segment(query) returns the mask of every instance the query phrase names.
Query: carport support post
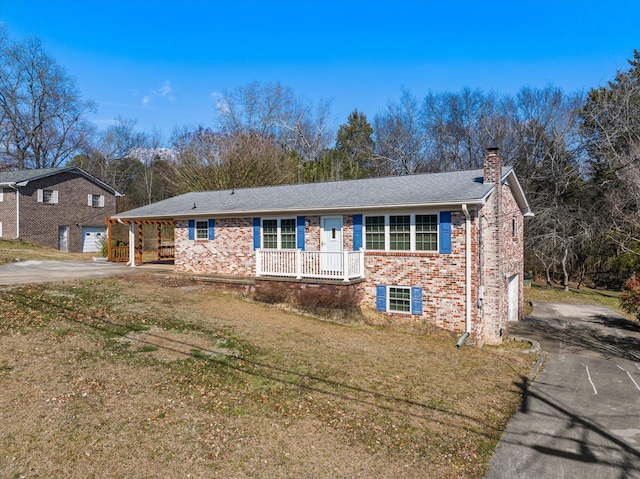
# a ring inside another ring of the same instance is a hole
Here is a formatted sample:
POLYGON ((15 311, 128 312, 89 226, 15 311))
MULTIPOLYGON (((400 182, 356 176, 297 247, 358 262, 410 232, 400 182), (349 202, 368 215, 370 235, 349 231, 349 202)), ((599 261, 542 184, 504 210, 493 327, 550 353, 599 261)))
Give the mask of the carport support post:
POLYGON ((136 242, 135 225, 136 227, 135 221, 131 221, 129 228, 129 259, 128 266, 136 266, 135 261, 135 248, 136 242))
POLYGON ((158 222, 157 229, 157 259, 158 261, 162 259, 161 257, 162 245, 162 224, 158 222))

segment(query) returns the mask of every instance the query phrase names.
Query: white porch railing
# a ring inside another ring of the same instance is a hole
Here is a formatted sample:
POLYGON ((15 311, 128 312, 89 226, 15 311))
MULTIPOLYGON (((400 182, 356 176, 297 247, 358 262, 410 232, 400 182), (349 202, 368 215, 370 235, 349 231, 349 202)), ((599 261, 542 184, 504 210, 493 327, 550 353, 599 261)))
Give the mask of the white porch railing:
POLYGON ((364 278, 364 254, 363 250, 357 251, 329 252, 291 250, 256 249, 256 276, 266 276, 289 277, 297 278, 340 279, 347 281, 359 278, 364 278))

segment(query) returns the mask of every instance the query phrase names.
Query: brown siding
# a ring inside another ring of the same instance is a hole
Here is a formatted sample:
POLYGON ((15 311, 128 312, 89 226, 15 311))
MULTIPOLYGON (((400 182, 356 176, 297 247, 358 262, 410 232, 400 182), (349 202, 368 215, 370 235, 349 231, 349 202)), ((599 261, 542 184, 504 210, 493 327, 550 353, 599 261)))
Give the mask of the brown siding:
POLYGON ((69 172, 65 172, 38 180, 29 182, 27 186, 20 188, 20 238, 26 241, 54 248, 58 248, 58 227, 63 226, 69 226, 68 252, 82 252, 82 227, 100 227, 105 226, 105 219, 115 213, 115 196, 87 179, 69 172), (37 189, 58 190, 58 203, 54 204, 42 203, 37 202, 37 189), (105 195, 104 207, 92 207, 88 205, 88 194, 105 195))
POLYGON ((8 188, 3 188, 3 199, 0 203, 0 221, 2 224, 2 239, 16 239, 17 234, 16 229, 17 214, 16 213, 16 193, 14 189, 8 188))

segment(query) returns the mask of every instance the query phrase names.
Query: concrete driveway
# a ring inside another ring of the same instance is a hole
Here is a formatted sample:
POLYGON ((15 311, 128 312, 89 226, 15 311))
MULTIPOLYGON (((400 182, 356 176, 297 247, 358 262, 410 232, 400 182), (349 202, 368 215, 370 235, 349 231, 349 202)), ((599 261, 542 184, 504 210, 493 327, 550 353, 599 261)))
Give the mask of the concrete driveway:
POLYGON ((546 364, 534 382, 528 387, 519 410, 510 422, 491 461, 487 479, 550 478, 602 479, 607 478, 640 478, 640 328, 609 308, 539 302, 535 304, 531 317, 517 323, 510 324, 510 334, 537 340, 547 353, 546 364))
POLYGON ((25 260, 0 266, 0 285, 50 282, 80 279, 99 278, 139 272, 146 266, 133 268, 114 263, 102 262, 56 261, 25 260))

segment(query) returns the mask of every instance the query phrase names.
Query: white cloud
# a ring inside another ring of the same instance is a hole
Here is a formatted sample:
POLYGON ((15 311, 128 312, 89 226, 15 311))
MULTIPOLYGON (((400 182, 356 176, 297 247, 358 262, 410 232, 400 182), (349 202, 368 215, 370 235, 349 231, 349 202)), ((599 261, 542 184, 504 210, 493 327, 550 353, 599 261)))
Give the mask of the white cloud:
POLYGON ((171 102, 175 101, 175 96, 171 93, 173 93, 173 88, 169 80, 167 80, 158 88, 150 89, 149 94, 144 96, 141 101, 143 105, 149 105, 154 102, 155 99, 164 98, 171 102))

